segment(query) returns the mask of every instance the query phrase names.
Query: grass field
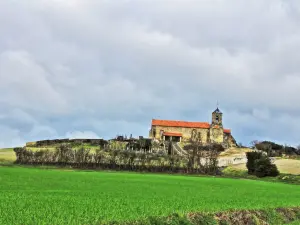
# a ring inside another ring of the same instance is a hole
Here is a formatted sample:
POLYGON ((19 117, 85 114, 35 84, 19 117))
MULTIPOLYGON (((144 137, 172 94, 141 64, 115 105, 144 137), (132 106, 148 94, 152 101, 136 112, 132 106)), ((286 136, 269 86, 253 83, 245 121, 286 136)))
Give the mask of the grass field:
POLYGON ((174 212, 183 213, 197 211, 211 212, 232 209, 260 209, 300 205, 300 186, 259 181, 206 177, 196 177, 173 175, 163 175, 128 173, 50 170, 32 168, 10 167, 0 167, 0 224, 35 224, 39 223, 54 224, 94 224, 100 221, 125 220, 133 220, 153 216, 169 215, 174 212))

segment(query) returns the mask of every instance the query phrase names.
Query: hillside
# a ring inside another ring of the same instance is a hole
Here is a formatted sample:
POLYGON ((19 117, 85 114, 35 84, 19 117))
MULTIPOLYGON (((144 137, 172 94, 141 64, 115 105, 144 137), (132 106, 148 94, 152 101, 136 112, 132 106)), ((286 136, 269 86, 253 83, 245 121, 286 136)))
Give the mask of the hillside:
MULTIPOLYGON (((223 166, 227 166, 229 165, 237 169, 246 170, 246 161, 247 161, 245 152, 252 151, 250 148, 230 148, 220 154, 219 161, 220 165, 223 166)), ((298 175, 300 174, 300 160, 286 159, 276 158, 275 163, 281 173, 284 173, 298 175)), ((13 162, 16 158, 15 154, 12 148, 8 148, 6 149, 0 149, 0 163, 2 162, 9 163, 13 162)), ((29 147, 28 149, 35 151, 41 149, 50 149, 54 150, 56 146, 47 146, 43 148, 29 147)), ((87 146, 84 146, 90 148, 92 152, 93 151, 99 147, 85 145, 87 146)))

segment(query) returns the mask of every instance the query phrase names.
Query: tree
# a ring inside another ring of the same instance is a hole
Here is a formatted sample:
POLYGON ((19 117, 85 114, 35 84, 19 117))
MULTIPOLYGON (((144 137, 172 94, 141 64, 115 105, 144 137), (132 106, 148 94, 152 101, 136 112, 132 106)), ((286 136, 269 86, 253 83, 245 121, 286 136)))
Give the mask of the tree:
POLYGON ((246 153, 247 157, 247 163, 246 165, 248 170, 248 174, 252 174, 258 176, 256 177, 275 176, 279 175, 279 172, 275 164, 272 164, 270 158, 262 153, 263 152, 259 152, 255 151, 256 152, 248 152, 246 153))
POLYGON ((260 159, 262 157, 262 153, 260 152, 255 151, 253 152, 248 152, 246 153, 247 159, 247 161, 246 166, 248 170, 248 174, 254 174, 255 172, 255 160, 260 159))
POLYGON ((254 140, 250 142, 250 146, 251 148, 255 148, 257 146, 255 145, 259 143, 259 141, 258 140, 254 140))
POLYGON ((263 177, 270 176, 274 177, 279 175, 279 172, 276 165, 271 163, 271 161, 269 157, 264 155, 259 159, 255 160, 255 175, 258 177, 263 177))

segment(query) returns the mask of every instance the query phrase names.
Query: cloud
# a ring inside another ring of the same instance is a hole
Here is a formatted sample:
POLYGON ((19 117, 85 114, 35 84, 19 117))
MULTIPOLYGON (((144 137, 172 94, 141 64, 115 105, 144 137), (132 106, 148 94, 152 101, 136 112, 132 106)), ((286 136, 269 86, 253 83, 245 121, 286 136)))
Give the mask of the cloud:
MULTIPOLYGON (((12 139, 19 136, 23 141, 71 136, 85 136, 110 138, 118 134, 148 135, 149 124, 152 118, 200 121, 209 121, 218 99, 224 114, 224 125, 231 129, 237 140, 248 143, 254 139, 266 138, 283 142, 296 143, 300 108, 299 104, 300 68, 298 61, 300 49, 300 33, 299 29, 300 3, 296 1, 270 0, 242 2, 238 0, 172 1, 168 0, 160 1, 136 0, 115 2, 111 1, 77 1, 34 0, 29 3, 5 1, 0 2, 0 38, 0 122, 10 131, 12 139)), ((0 141, 6 140, 0 137, 0 141)))
POLYGON ((25 140, 21 137, 21 134, 19 130, 17 129, 13 129, 9 127, 0 125, 1 134, 0 143, 0 148, 16 147, 21 146, 23 145, 25 140))
POLYGON ((51 113, 55 113, 64 110, 66 104, 64 100, 49 82, 48 79, 51 79, 43 67, 36 62, 30 54, 25 51, 5 51, 0 54, 0 77, 1 81, 0 86, 0 102, 4 104, 8 104, 14 107, 19 107, 23 109, 28 109, 38 111, 46 111, 51 113))
POLYGON ((84 132, 79 131, 75 131, 73 132, 69 132, 66 134, 66 138, 73 139, 99 139, 100 137, 96 134, 94 132, 88 131, 82 131, 84 132))

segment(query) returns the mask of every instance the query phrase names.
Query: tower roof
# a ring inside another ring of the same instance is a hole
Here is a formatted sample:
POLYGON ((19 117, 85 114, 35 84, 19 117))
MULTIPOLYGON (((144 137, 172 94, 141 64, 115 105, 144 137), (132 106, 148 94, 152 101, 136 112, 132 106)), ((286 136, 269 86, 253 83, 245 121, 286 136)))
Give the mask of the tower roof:
POLYGON ((219 110, 218 106, 217 108, 214 112, 213 110, 213 113, 218 113, 222 114, 223 113, 219 110))

